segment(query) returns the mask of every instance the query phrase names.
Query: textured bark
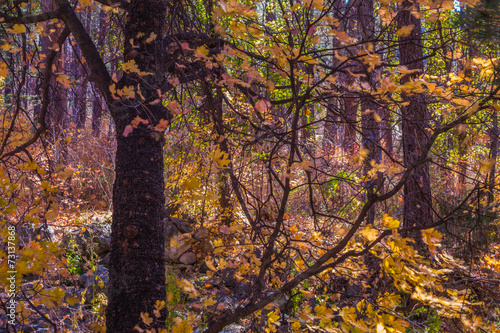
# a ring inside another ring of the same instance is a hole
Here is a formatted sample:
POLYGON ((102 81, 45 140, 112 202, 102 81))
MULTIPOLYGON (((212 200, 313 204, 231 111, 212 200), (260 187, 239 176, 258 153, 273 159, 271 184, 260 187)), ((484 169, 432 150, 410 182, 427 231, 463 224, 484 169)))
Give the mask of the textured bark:
MULTIPOLYGON (((55 141, 60 137, 62 131, 66 124, 68 98, 68 89, 64 87, 61 83, 57 81, 55 76, 52 76, 50 84, 49 93, 50 98, 48 111, 46 116, 47 130, 48 128, 52 140, 55 141)), ((41 38, 41 42, 42 54, 47 56, 51 48, 55 46, 58 37, 62 30, 62 26, 51 21, 46 26, 47 35, 41 38), (52 28, 56 33, 51 32, 52 28)), ((55 73, 65 73, 66 56, 65 52, 67 48, 63 45, 59 45, 60 50, 59 53, 54 60, 55 73)), ((42 9, 45 11, 51 11, 57 9, 54 0, 44 0, 42 3, 42 9)))
MULTIPOLYGON (((92 105, 92 129, 93 135, 99 137, 101 133, 101 127, 103 111, 103 105, 102 100, 99 96, 95 96, 92 105)), ((98 38, 98 46, 99 50, 103 57, 105 56, 104 47, 106 37, 108 29, 106 22, 106 13, 102 10, 99 15, 99 26, 97 34, 98 38)), ((103 61, 107 61, 104 58, 103 61)))
MULTIPOLYGON (((418 158, 427 141, 430 117, 426 104, 425 95, 417 93, 407 93, 401 97, 410 104, 402 107, 402 125, 404 166, 409 168, 418 158)), ((424 227, 432 224, 432 204, 429 171, 428 163, 425 163, 415 169, 407 181, 404 187, 403 220, 403 228, 424 227)), ((405 66, 409 69, 417 69, 421 72, 404 76, 399 83, 403 84, 417 77, 424 69, 420 19, 415 18, 411 13, 412 8, 419 6, 417 2, 404 1, 401 5, 397 17, 398 28, 405 26, 414 25, 409 36, 399 39, 400 64, 405 66)), ((421 234, 419 230, 415 230, 410 234, 420 246, 421 244, 421 234)))
MULTIPOLYGON (((341 101, 341 112, 340 116, 344 124, 343 140, 342 145, 345 151, 350 155, 354 153, 357 147, 356 142, 356 128, 358 108, 359 101, 356 94, 351 91, 352 87, 355 82, 355 78, 351 74, 340 71, 338 81, 342 82, 343 86, 341 101)), ((336 17, 346 23, 339 27, 339 30, 347 32, 351 37, 358 37, 358 31, 355 29, 356 25, 355 26, 357 16, 356 12, 357 8, 351 2, 347 3, 343 1, 338 1, 337 12, 336 17)), ((347 49, 342 49, 338 52, 343 56, 350 56, 350 55, 347 49)), ((347 68, 352 71, 354 68, 347 68)))
POLYGON ((496 166, 496 161, 498 156, 499 140, 498 116, 498 115, 495 109, 492 115, 492 127, 489 134, 491 139, 490 148, 490 158, 495 162, 492 167, 492 169, 489 175, 489 191, 488 202, 491 203, 494 201, 495 195, 495 190, 496 184, 495 180, 496 166))
POLYGON ((75 74, 77 80, 77 84, 75 88, 74 99, 74 108, 73 121, 77 129, 81 129, 85 128, 85 124, 87 116, 86 114, 87 94, 87 90, 88 80, 85 69, 80 64, 82 59, 80 50, 77 48, 75 48, 72 67, 75 74))
MULTIPOLYGON (((366 174, 372 169, 372 162, 380 164, 381 154, 380 145, 380 131, 379 124, 375 118, 375 113, 380 114, 378 104, 374 103, 372 96, 364 96, 360 102, 362 114, 362 131, 363 137, 362 146, 369 151, 368 155, 365 161, 364 170, 366 174)), ((367 41, 371 39, 375 32, 375 28, 373 0, 358 0, 357 5, 357 20, 358 24, 357 29, 362 41, 367 41)), ((367 77, 362 78, 372 90, 376 90, 376 82, 377 72, 374 70, 370 71, 367 65, 363 65, 364 72, 367 73, 367 77)), ((374 190, 379 182, 379 175, 378 173, 371 178, 366 185, 367 196, 369 197, 374 194, 374 190)), ((367 214, 367 223, 373 224, 375 219, 375 206, 373 206, 367 214)))
MULTIPOLYGON (((141 78, 134 74, 124 75, 118 86, 140 86, 143 101, 136 92, 136 99, 123 101, 114 104, 112 114, 118 115, 115 119, 117 137, 116 170, 113 197, 113 216, 110 267, 110 294, 106 315, 107 333, 133 333, 135 324, 141 326, 140 312, 147 312, 152 315, 155 302, 165 300, 166 295, 165 280, 163 219, 165 201, 164 192, 162 148, 164 143, 163 135, 148 128, 149 124, 155 125, 161 119, 166 117, 166 111, 160 103, 150 104, 159 97, 157 90, 162 79, 160 71, 157 71, 156 62, 161 60, 161 52, 165 52, 156 42, 146 43, 146 39, 153 33, 160 39, 165 28, 166 14, 165 0, 136 0, 130 2, 125 30, 125 62, 132 60, 132 55, 141 71, 156 73, 141 78), (138 116, 150 123, 136 128, 126 138, 123 134, 126 127, 138 116), (141 104, 137 107, 139 100, 141 104)), ((165 312, 153 326, 162 328, 165 323, 165 312)))

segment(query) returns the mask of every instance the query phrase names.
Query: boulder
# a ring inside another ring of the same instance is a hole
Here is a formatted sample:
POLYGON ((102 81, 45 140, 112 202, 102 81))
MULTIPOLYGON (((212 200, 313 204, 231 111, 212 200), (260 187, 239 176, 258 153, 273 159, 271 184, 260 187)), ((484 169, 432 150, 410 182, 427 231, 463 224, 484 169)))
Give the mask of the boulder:
POLYGON ((191 252, 185 252, 180 256, 179 260, 182 264, 189 265, 196 263, 197 259, 197 257, 195 253, 191 252))
POLYGON ((111 238, 107 236, 103 235, 100 235, 95 245, 95 252, 99 257, 103 256, 109 252, 110 252, 111 248, 111 238))
POLYGON ((209 230, 205 227, 202 226, 195 230, 193 237, 198 240, 205 240, 209 238, 210 236, 209 230))
POLYGON ((177 234, 169 238, 165 239, 165 249, 166 259, 172 261, 177 261, 180 257, 184 253, 191 249, 192 245, 190 239, 187 239, 188 235, 183 236, 182 234, 177 234))

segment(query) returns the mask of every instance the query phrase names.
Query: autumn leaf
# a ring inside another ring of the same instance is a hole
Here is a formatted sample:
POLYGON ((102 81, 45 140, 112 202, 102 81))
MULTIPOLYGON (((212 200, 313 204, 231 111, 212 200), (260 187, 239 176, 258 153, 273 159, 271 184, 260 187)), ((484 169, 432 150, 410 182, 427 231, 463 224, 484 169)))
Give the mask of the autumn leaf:
POLYGON ((201 45, 203 46, 198 47, 195 51, 195 57, 200 58, 206 58, 208 56, 209 52, 209 51, 206 47, 206 46, 201 45))
POLYGON ((410 35, 414 27, 414 25, 408 25, 402 27, 396 31, 396 35, 401 38, 402 38, 406 37, 410 35))
POLYGON ((437 246, 440 246, 440 243, 442 239, 442 234, 437 231, 433 228, 431 228, 426 230, 422 230, 423 241, 428 245, 429 249, 432 254, 436 254, 437 250, 437 246))
POLYGON ((484 160, 480 162, 479 172, 483 174, 487 174, 491 172, 496 162, 495 159, 487 159, 489 160, 484 160))
POLYGON ((369 224, 360 232, 363 237, 367 242, 371 242, 378 238, 378 234, 379 236, 379 231, 373 228, 374 227, 370 224, 369 224))
POLYGON ((149 317, 149 314, 147 313, 141 313, 141 319, 144 324, 148 326, 152 324, 154 320, 153 318, 149 317))
POLYGON ((0 77, 5 77, 3 78, 7 77, 7 76, 9 72, 8 68, 7 70, 7 65, 4 63, 0 63, 0 77))
POLYGON ((21 24, 13 24, 15 25, 11 28, 13 29, 6 29, 7 31, 11 33, 18 34, 24 33, 26 32, 26 28, 25 25, 21 24))
POLYGON ((259 100, 255 105, 256 109, 261 112, 265 112, 269 110, 271 106, 270 102, 266 100, 259 100))
POLYGON ((192 327, 189 324, 187 320, 182 320, 181 322, 176 324, 172 329, 172 333, 192 333, 193 331, 192 327))
POLYGON ((128 136, 133 130, 133 126, 131 125, 127 125, 124 130, 123 135, 124 137, 128 137, 128 136))
POLYGON ((401 222, 396 219, 393 219, 392 217, 387 214, 384 214, 383 218, 382 225, 390 229, 395 229, 399 228, 401 222))
POLYGON ((47 211, 44 215, 45 219, 48 220, 55 220, 55 219, 58 215, 58 211, 56 210, 51 210, 47 211))
POLYGON ((59 177, 61 180, 65 180, 71 177, 74 173, 74 169, 70 167, 67 167, 67 168, 60 172, 58 172, 59 177))

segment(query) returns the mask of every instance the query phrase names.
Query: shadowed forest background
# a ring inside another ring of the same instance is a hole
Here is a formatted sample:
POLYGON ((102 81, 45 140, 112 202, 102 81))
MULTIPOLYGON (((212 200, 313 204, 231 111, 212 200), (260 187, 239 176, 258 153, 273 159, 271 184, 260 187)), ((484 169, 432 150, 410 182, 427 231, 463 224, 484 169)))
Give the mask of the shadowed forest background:
POLYGON ((499 148, 500 12, 496 1, 393 0, 182 0, 0 0, 0 254, 0 332, 208 332, 500 332, 500 264, 498 152, 499 148))

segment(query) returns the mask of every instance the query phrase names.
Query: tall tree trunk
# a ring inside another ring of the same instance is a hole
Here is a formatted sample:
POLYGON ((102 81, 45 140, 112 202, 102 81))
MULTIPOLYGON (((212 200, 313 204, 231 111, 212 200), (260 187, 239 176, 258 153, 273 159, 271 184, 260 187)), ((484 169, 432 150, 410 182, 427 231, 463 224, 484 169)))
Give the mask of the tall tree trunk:
MULTIPOLYGON (((341 100, 343 112, 342 112, 341 117, 344 121, 343 146, 345 151, 351 156, 356 150, 356 132, 358 109, 358 95, 352 92, 353 86, 356 80, 354 76, 348 73, 341 72, 339 75, 339 82, 342 82, 344 91, 341 100)), ((351 37, 358 37, 358 32, 356 29, 357 8, 354 4, 353 6, 354 0, 347 2, 340 2, 344 5, 340 5, 343 21, 346 24, 340 29, 346 31, 351 37)), ((345 49, 338 52, 345 56, 351 56, 348 51, 345 49)), ((352 67, 348 69, 352 71, 352 67)))
MULTIPOLYGON (((49 106, 46 119, 47 127, 51 137, 50 139, 55 142, 60 136, 65 126, 65 122, 67 114, 67 103, 68 89, 58 81, 55 75, 53 75, 50 84, 50 97, 49 106)), ((59 47, 60 49, 58 54, 54 60, 54 73, 61 74, 65 74, 65 62, 66 64, 65 53, 66 49, 65 45, 56 45, 56 39, 62 30, 60 23, 48 23, 46 27, 46 36, 41 37, 42 54, 47 55, 52 47, 59 47), (57 33, 50 32, 53 28, 57 33)), ((54 0, 44 0, 42 3, 42 8, 46 11, 54 10, 56 7, 54 0)))
POLYGON ((496 170, 496 163, 498 155, 499 141, 498 115, 495 109, 492 114, 492 126, 489 134, 491 142, 490 145, 490 157, 494 162, 489 177, 489 191, 488 202, 491 203, 494 201, 495 195, 495 188, 496 184, 495 180, 496 174, 495 176, 496 170))
MULTIPOLYGON (((369 151, 365 162, 364 171, 367 175, 372 168, 372 163, 380 164, 381 152, 379 144, 380 142, 380 134, 379 123, 376 114, 380 113, 378 105, 373 102, 373 97, 369 95, 363 97, 360 102, 362 114, 362 131, 363 137, 362 146, 369 151)), ((373 38, 375 31, 375 26, 373 0, 358 0, 356 13, 358 18, 357 20, 358 24, 357 29, 362 41, 368 41, 373 38)), ((367 76, 362 78, 370 88, 374 91, 376 90, 376 80, 377 74, 375 70, 370 70, 369 65, 363 64, 364 70, 367 76)), ((376 187, 379 182, 379 174, 377 173, 372 175, 366 186, 367 196, 373 195, 376 187)), ((375 206, 373 206, 367 214, 367 223, 373 224, 375 219, 375 206)))
MULTIPOLYGON (((404 164, 406 168, 412 165, 418 158, 427 140, 430 117, 426 104, 425 95, 411 92, 402 94, 403 99, 409 104, 402 107, 402 133, 404 164)), ((416 167, 408 179, 404 187, 403 220, 403 228, 418 227, 424 227, 432 224, 432 203, 429 170, 428 162, 416 167)), ((399 48, 400 64, 411 70, 419 70, 419 72, 404 76, 401 80, 401 85, 415 78, 424 71, 423 56, 423 48, 421 34, 421 22, 411 13, 411 9, 418 10, 418 2, 404 1, 400 6, 397 18, 398 28, 405 26, 414 26, 409 36, 399 38, 399 48)), ((418 229, 409 234, 414 238, 418 246, 422 246, 421 234, 418 229)))
POLYGON ((85 69, 84 69, 80 63, 82 59, 81 52, 79 48, 75 48, 74 56, 73 61, 73 67, 76 78, 78 83, 75 90, 74 103, 74 110, 73 121, 77 129, 81 129, 85 128, 86 119, 87 89, 88 81, 85 69))
MULTIPOLYGON (((99 96, 95 96, 92 105, 92 129, 93 135, 99 137, 101 132, 101 127, 103 111, 103 105, 102 100, 99 96)), ((105 12, 101 11, 99 15, 99 23, 97 35, 98 37, 98 47, 104 61, 106 61, 105 56, 104 47, 107 30, 106 18, 107 16, 105 12)))
MULTIPOLYGON (((147 312, 152 316, 155 302, 165 300, 164 227, 165 202, 163 172, 163 135, 148 128, 149 124, 154 126, 159 120, 167 117, 165 108, 159 103, 150 103, 158 99, 158 91, 163 74, 155 65, 160 62, 164 49, 160 47, 161 43, 149 42, 145 40, 155 34, 158 40, 164 35, 167 11, 166 2, 162 0, 132 0, 127 8, 128 19, 125 28, 125 62, 134 60, 141 71, 155 74, 141 77, 133 73, 125 73, 118 86, 127 86, 140 87, 141 91, 132 101, 124 99, 111 105, 115 119, 117 137, 116 172, 113 193, 113 215, 110 266, 110 295, 106 315, 107 333, 133 333, 135 324, 142 327, 140 313, 147 312), (127 135, 123 132, 135 117, 147 120, 148 124, 140 125, 127 135), (138 102, 142 103, 137 107, 138 102)), ((153 326, 165 327, 165 312, 153 326)))

